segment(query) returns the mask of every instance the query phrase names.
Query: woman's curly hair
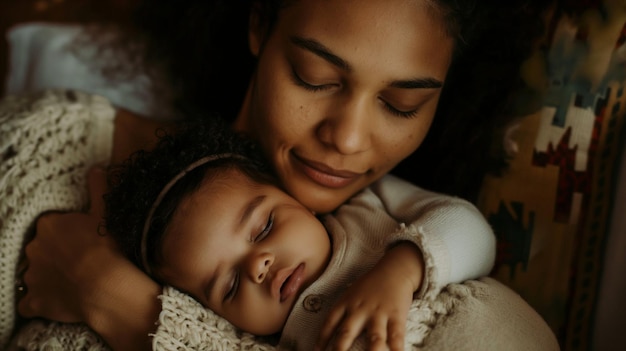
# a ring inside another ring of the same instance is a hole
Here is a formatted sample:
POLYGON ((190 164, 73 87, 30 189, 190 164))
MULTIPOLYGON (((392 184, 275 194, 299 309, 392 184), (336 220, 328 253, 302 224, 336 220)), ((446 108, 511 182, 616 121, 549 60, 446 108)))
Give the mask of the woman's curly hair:
MULTIPOLYGON (((545 33, 545 14, 557 0, 428 0, 440 10, 447 23, 448 31, 456 41, 454 60, 446 80, 436 117, 426 139, 417 151, 398 166, 394 173, 420 186, 474 200, 483 177, 488 172, 497 173, 506 168, 507 160, 503 145, 504 130, 520 116, 513 98, 519 94, 532 95, 522 80, 519 72, 521 64, 533 51, 539 38, 545 33), (416 172, 416 167, 429 170, 416 172)), ((138 6, 131 34, 141 43, 141 66, 158 69, 164 76, 164 81, 172 87, 176 106, 195 111, 217 111, 220 115, 235 117, 241 105, 251 76, 255 67, 255 59, 248 49, 248 27, 250 11, 257 11, 268 30, 272 29, 280 10, 294 0, 189 0, 183 1, 149 0, 138 6)), ((525 106, 526 112, 537 106, 525 106)), ((125 50, 136 55, 138 50, 125 50)))
POLYGON ((150 210, 158 195, 171 180, 194 162, 206 156, 225 154, 231 154, 239 156, 221 158, 198 167, 183 176, 166 194, 153 215, 147 238, 147 258, 151 267, 158 267, 160 260, 160 242, 169 222, 180 202, 199 187, 205 179, 225 169, 235 168, 248 176, 255 181, 272 184, 277 184, 268 164, 255 143, 236 134, 216 118, 215 123, 199 122, 183 122, 175 132, 170 133, 162 132, 157 146, 151 151, 137 151, 123 165, 109 169, 109 190, 105 196, 105 212, 104 225, 108 234, 112 235, 125 255, 141 268, 141 236, 150 210))

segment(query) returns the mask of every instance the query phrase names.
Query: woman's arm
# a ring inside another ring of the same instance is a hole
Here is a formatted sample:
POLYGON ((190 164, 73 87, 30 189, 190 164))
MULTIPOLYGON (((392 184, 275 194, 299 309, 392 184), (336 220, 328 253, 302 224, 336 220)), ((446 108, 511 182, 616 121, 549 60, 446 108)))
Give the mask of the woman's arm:
POLYGON ((72 213, 66 214, 55 213, 42 216, 37 223, 37 236, 27 247, 27 256, 29 260, 29 269, 25 272, 24 280, 28 289, 27 295, 20 301, 19 312, 26 317, 42 317, 63 322, 83 322, 90 326, 115 350, 133 350, 150 349, 149 333, 154 330, 160 307, 157 297, 160 292, 160 287, 119 254, 110 237, 98 236, 95 232, 86 232, 83 227, 95 225, 99 218, 91 214, 72 213), (63 234, 63 240, 59 240, 61 230, 63 234))
MULTIPOLYGON (((37 220, 37 234, 25 249, 30 266, 23 277, 29 291, 19 303, 19 313, 30 318, 36 316, 64 322, 84 322, 102 336, 110 346, 117 350, 150 349, 150 332, 154 331, 161 303, 157 298, 161 291, 161 287, 144 274, 122 255, 111 238, 97 233, 103 213, 102 195, 107 187, 104 171, 90 173, 89 188, 91 201, 89 213, 47 213, 37 220)), ((118 111, 115 123, 114 144, 111 157, 113 162, 119 162, 136 150, 151 147, 156 139, 154 129, 163 125, 136 116, 126 111, 118 111)))

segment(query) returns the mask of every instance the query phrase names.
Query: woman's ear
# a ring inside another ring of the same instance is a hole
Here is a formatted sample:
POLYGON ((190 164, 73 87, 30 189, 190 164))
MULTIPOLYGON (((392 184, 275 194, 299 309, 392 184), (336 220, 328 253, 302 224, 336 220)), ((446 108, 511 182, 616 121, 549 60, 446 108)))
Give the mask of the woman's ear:
POLYGON ((250 13, 249 22, 249 31, 248 35, 249 39, 249 48, 252 54, 256 57, 258 57, 266 35, 266 26, 261 18, 260 9, 261 4, 257 4, 253 5, 250 13))

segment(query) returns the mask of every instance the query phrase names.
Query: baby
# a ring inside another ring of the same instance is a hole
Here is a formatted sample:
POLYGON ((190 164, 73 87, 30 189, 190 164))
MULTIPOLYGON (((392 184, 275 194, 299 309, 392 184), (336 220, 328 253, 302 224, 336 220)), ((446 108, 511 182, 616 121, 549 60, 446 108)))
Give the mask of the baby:
POLYGON ((112 191, 106 195, 106 229, 113 235, 130 258, 156 280, 184 291, 240 329, 258 335, 269 335, 280 331, 301 292, 319 278, 330 260, 331 241, 324 227, 314 214, 279 188, 253 144, 237 137, 226 128, 208 127, 205 122, 178 134, 164 137, 153 152, 136 154, 121 174, 114 174, 112 191))
MULTIPOLYGON (((403 198, 407 184, 397 179, 381 189, 379 183, 363 191, 335 212, 320 219, 281 189, 254 144, 235 135, 226 128, 205 123, 162 138, 155 151, 138 153, 111 177, 111 190, 106 196, 106 229, 118 242, 127 256, 157 281, 183 291, 243 331, 258 335, 280 334, 280 347, 301 350, 313 349, 329 311, 345 289, 373 267, 390 247, 408 243, 418 248, 424 239, 423 233, 435 233, 466 222, 462 230, 491 230, 475 208, 463 200, 423 191, 406 198, 401 208, 389 208, 386 198, 403 198), (403 222, 419 224, 419 232, 415 225, 405 226, 403 222), (400 214, 397 219, 389 215, 389 211, 400 214)), ((414 291, 423 291, 429 280, 425 276, 422 284, 416 284, 414 291)), ((368 344, 361 337, 356 343, 368 344)))

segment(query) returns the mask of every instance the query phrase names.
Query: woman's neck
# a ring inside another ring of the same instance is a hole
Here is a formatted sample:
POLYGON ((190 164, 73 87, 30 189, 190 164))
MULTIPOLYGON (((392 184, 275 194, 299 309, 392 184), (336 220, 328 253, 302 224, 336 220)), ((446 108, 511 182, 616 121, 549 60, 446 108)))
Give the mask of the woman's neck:
POLYGON ((251 110, 250 104, 252 91, 252 87, 253 83, 251 82, 247 90, 239 112, 236 119, 232 125, 233 130, 246 134, 249 134, 250 129, 251 113, 250 108, 251 110))

